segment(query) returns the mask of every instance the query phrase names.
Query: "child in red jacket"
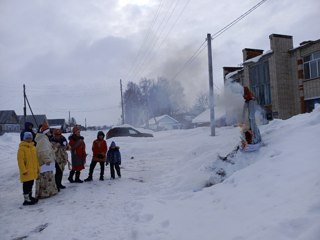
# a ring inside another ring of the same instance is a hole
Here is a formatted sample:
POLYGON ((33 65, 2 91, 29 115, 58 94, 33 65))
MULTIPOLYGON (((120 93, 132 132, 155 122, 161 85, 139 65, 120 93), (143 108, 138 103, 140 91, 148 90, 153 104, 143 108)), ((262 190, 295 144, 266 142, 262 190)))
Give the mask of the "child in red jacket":
POLYGON ((100 176, 99 180, 103 181, 104 179, 104 166, 106 159, 106 154, 108 149, 107 147, 107 143, 104 139, 105 135, 102 131, 99 131, 97 135, 97 139, 95 140, 94 141, 92 147, 93 155, 92 160, 90 165, 89 176, 83 181, 87 182, 92 181, 92 177, 94 169, 97 163, 99 162, 100 166, 100 176))

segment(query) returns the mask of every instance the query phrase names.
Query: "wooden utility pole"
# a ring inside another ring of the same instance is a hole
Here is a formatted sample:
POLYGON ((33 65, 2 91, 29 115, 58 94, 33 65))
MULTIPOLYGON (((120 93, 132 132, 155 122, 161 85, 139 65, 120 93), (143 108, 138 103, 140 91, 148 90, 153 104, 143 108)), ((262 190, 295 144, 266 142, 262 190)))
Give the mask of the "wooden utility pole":
POLYGON ((214 105, 214 101, 213 82, 213 71, 212 62, 212 58, 211 39, 212 41, 211 35, 209 32, 207 35, 208 57, 208 61, 209 77, 209 96, 210 114, 210 122, 211 132, 211 136, 215 136, 215 122, 214 105))
POLYGON ((24 125, 26 121, 26 97, 25 84, 23 84, 23 91, 24 105, 23 111, 24 113, 24 125))
POLYGON ((126 123, 125 122, 124 115, 124 107, 123 100, 122 85, 122 81, 120 78, 120 85, 121 99, 122 114, 122 124, 126 123))

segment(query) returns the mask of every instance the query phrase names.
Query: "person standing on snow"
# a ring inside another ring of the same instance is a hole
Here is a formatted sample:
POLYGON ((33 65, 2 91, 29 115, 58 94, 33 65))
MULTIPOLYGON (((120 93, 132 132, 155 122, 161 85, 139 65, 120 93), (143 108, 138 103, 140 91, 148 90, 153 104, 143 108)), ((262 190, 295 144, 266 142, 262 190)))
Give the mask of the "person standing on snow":
POLYGON ((54 129, 52 138, 50 140, 56 150, 55 154, 56 158, 55 168, 56 170, 55 176, 55 180, 58 190, 67 188, 62 184, 63 171, 68 161, 68 157, 67 150, 69 150, 69 145, 66 139, 62 134, 60 129, 54 129))
POLYGON ((33 131, 33 124, 30 122, 25 122, 25 128, 20 134, 20 140, 23 141, 23 137, 25 132, 29 132, 31 133, 33 138, 32 140, 34 141, 36 135, 33 131))
POLYGON ((75 126, 72 131, 73 133, 69 138, 69 144, 71 148, 71 153, 72 169, 70 172, 68 179, 71 183, 75 183, 73 182, 79 183, 83 183, 83 182, 80 178, 81 171, 86 167, 84 167, 86 160, 86 155, 87 157, 86 150, 86 146, 84 141, 84 137, 80 135, 80 128, 77 126, 75 126), (75 174, 75 180, 72 179, 75 174))
POLYGON ((105 166, 104 166, 106 159, 107 147, 107 143, 104 139, 105 135, 102 131, 99 131, 97 135, 97 139, 93 141, 92 149, 93 153, 92 161, 91 162, 89 172, 89 176, 83 181, 87 182, 92 181, 92 177, 94 169, 97 163, 99 162, 100 166, 100 176, 99 180, 103 181, 104 179, 104 170, 105 166))
POLYGON ((110 169, 111 179, 115 179, 115 173, 114 169, 116 169, 117 174, 120 179, 121 177, 120 167, 121 163, 121 157, 120 150, 119 152, 120 147, 116 145, 114 141, 112 141, 109 150, 107 154, 107 160, 106 164, 107 166, 109 161, 110 165, 110 169))
MULTIPOLYGON (((255 120, 256 102, 254 97, 252 93, 246 85, 244 88, 244 92, 243 97, 245 100, 244 112, 247 108, 248 114, 248 126, 251 131, 252 135, 252 144, 256 144, 261 142, 261 135, 259 130, 256 124, 255 120)), ((246 122, 244 118, 245 113, 243 116, 244 122, 246 122)))
POLYGON ((54 180, 55 162, 55 151, 52 144, 49 140, 51 133, 47 122, 44 122, 40 128, 40 132, 36 134, 35 140, 37 144, 36 146, 38 159, 40 167, 40 174, 39 178, 36 182, 36 198, 47 198, 57 194, 58 190, 54 180))
POLYGON ((18 163, 20 175, 20 180, 23 185, 23 190, 24 200, 23 205, 35 205, 38 201, 37 199, 32 197, 32 188, 35 180, 38 178, 40 169, 39 166, 36 149, 33 140, 33 136, 31 132, 25 132, 22 138, 22 142, 20 142, 18 151, 17 156, 18 163))

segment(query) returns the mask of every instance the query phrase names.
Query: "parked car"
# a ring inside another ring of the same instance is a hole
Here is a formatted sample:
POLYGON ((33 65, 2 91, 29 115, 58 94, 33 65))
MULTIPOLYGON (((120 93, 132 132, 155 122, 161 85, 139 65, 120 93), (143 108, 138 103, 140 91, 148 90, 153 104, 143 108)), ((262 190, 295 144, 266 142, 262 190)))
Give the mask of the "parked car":
POLYGON ((108 139, 114 137, 122 137, 126 136, 135 137, 153 137, 153 135, 149 133, 143 133, 139 131, 138 130, 131 127, 113 127, 115 128, 111 128, 107 133, 106 139, 108 139))

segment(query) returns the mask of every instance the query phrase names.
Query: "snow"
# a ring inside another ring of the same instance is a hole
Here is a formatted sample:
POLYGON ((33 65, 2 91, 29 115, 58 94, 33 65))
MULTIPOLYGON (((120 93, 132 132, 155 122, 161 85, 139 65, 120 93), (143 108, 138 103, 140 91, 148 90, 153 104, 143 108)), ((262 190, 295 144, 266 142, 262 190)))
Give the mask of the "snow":
MULTIPOLYGON (((210 129, 206 127, 187 130, 176 130, 154 133, 154 138, 135 138, 125 137, 112 139, 119 145, 122 156, 122 179, 99 181, 99 164, 94 171, 94 182, 79 184, 66 182, 68 171, 64 172, 64 183, 67 187, 55 196, 42 200, 35 206, 23 206, 22 187, 19 179, 16 155, 20 135, 16 133, 3 134, 0 138, 1 162, 0 233, 1 239, 70 239, 154 240, 158 239, 175 240, 210 240, 214 239, 225 240, 320 240, 320 150, 319 146, 320 126, 320 106, 311 113, 299 115, 287 120, 273 120, 267 125, 259 126, 263 140, 263 145, 258 152, 242 153, 236 156, 234 165, 225 163, 224 168, 231 174, 221 183, 206 187, 215 173, 215 168, 221 161, 217 159, 217 154, 226 155, 239 141, 239 129, 235 127, 216 128, 216 137, 210 136, 210 129)), ((83 132, 87 146, 87 152, 91 154, 91 145, 96 136, 96 132, 83 132)), ((81 178, 87 177, 88 165, 82 173, 81 178)), ((108 166, 105 175, 106 180, 110 177, 108 166)), ((91 163, 89 154, 87 165, 91 163)))
MULTIPOLYGON (((210 121, 210 109, 208 109, 204 111, 192 120, 192 123, 209 123, 210 121)), ((215 119, 217 119, 217 120, 225 117, 226 113, 226 111, 224 107, 219 105, 220 106, 215 106, 214 109, 215 119)))
POLYGON ((263 57, 272 53, 273 53, 273 50, 269 50, 265 52, 265 53, 255 57, 249 59, 243 62, 245 63, 243 64, 251 62, 255 63, 259 62, 259 60, 263 57))

